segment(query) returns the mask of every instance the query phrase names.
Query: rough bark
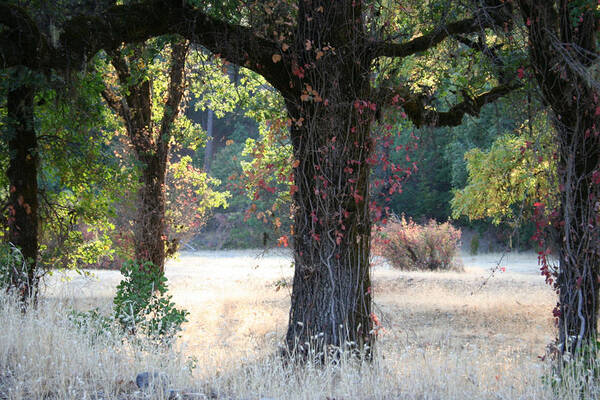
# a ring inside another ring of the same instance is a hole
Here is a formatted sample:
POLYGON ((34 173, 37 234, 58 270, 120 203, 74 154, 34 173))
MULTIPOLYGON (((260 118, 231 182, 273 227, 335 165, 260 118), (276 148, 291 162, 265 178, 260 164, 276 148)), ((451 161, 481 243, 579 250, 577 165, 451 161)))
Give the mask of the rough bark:
POLYGON ((371 61, 362 27, 353 16, 360 15, 360 5, 353 6, 347 2, 312 1, 303 3, 299 11, 298 28, 303 34, 303 40, 310 40, 319 49, 327 43, 337 48, 338 55, 329 54, 317 60, 314 51, 307 51, 304 43, 298 43, 299 61, 303 64, 315 63, 315 70, 307 70, 299 86, 311 97, 286 96, 287 109, 292 120, 291 137, 295 157, 299 162, 295 170, 295 184, 298 189, 294 196, 294 204, 296 208, 293 239, 295 266, 289 325, 286 340, 289 348, 305 354, 309 346, 317 352, 332 348, 348 347, 362 350, 373 344, 369 260, 369 249, 371 225, 368 208, 368 177, 370 168, 367 160, 371 154, 370 126, 374 116, 374 110, 364 106, 370 97, 369 66, 371 61), (325 19, 323 15, 335 15, 334 19, 325 19), (320 7, 324 9, 323 13, 315 12, 320 7), (313 90, 309 93, 305 90, 309 87, 313 90))
POLYGON ((161 162, 159 156, 155 154, 145 155, 137 153, 137 157, 142 163, 140 180, 141 186, 138 195, 138 212, 134 229, 135 258, 139 261, 150 261, 160 269, 161 273, 164 272, 165 254, 165 194, 164 190, 165 178, 165 166, 161 162))
POLYGON ((325 120, 307 127, 292 127, 291 134, 295 158, 301 161, 295 171, 295 184, 299 187, 294 196, 295 215, 293 236, 295 269, 289 323, 286 339, 288 347, 305 355, 310 347, 318 353, 323 350, 323 344, 337 348, 346 346, 352 349, 365 349, 365 345, 372 347, 371 288, 369 257, 371 225, 368 208, 368 182, 369 166, 366 161, 370 153, 368 137, 369 133, 369 122, 358 127, 352 111, 352 102, 340 102, 336 114, 328 113, 325 120))
POLYGON ((34 123, 34 90, 33 86, 23 85, 15 89, 9 90, 7 98, 7 112, 9 132, 8 148, 10 153, 10 159, 7 172, 10 188, 10 194, 8 206, 8 240, 14 245, 20 249, 27 266, 25 274, 14 273, 12 277, 12 286, 17 288, 23 300, 35 294, 38 282, 35 274, 38 255, 38 196, 37 175, 39 162, 36 133, 34 123))
MULTIPOLYGON (((584 118, 588 121, 578 121, 578 126, 569 126, 571 121, 561 121, 556 124, 558 135, 561 141, 558 166, 559 180, 561 186, 559 216, 564 223, 558 234, 561 245, 559 249, 559 272, 557 282, 558 286, 560 310, 559 321, 559 342, 563 351, 574 353, 585 343, 594 343, 598 333, 598 300, 600 257, 597 206, 599 194, 594 175, 599 166, 600 152, 600 143, 596 137, 585 139, 586 132, 591 130, 594 124, 600 123, 600 118, 584 118)), ((574 109, 573 114, 582 111, 574 109)))
POLYGON ((541 89, 545 101, 552 109, 554 116, 553 121, 557 132, 560 203, 556 224, 559 247, 559 270, 557 280, 559 296, 559 342, 561 351, 573 353, 597 337, 598 300, 600 257, 598 202, 599 198, 598 181, 600 154, 599 129, 600 125, 598 84, 592 80, 587 69, 597 56, 595 43, 596 37, 597 21, 592 12, 586 12, 576 26, 570 14, 570 7, 566 1, 521 0, 520 4, 524 19, 527 23, 530 43, 530 56, 536 79, 541 89))

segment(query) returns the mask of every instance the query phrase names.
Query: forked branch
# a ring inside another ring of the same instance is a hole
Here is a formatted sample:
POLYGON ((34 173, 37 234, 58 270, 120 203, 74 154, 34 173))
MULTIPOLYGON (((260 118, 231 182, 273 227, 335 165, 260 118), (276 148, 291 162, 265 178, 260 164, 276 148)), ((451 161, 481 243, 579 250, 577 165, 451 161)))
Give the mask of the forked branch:
POLYGON ((451 106, 447 111, 439 111, 432 107, 426 99, 427 98, 424 94, 416 93, 405 87, 400 87, 395 89, 383 88, 379 90, 377 99, 387 105, 394 104, 401 106, 407 116, 416 127, 428 126, 435 127, 452 127, 461 125, 464 115, 478 116, 480 111, 483 106, 496 100, 521 87, 521 84, 511 84, 509 85, 500 85, 490 90, 475 96, 470 96, 463 92, 464 101, 451 106))

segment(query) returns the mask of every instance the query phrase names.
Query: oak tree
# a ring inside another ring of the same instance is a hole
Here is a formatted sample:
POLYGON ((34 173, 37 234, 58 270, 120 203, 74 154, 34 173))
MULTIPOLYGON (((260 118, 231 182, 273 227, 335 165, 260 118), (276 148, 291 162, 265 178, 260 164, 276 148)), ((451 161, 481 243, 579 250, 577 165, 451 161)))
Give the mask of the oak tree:
POLYGON ((294 191, 292 200, 295 208, 293 239, 295 270, 289 323, 286 340, 289 349, 305 353, 307 343, 314 342, 317 350, 329 346, 368 349, 373 341, 372 293, 369 264, 371 226, 369 188, 370 167, 373 162, 373 142, 371 128, 381 109, 389 106, 401 109, 416 126, 457 126, 466 114, 476 115, 484 105, 510 92, 518 86, 505 79, 495 80, 498 85, 476 88, 476 93, 460 92, 449 107, 440 107, 431 93, 402 79, 375 86, 374 75, 380 59, 405 60, 424 54, 446 41, 458 37, 473 43, 479 38, 479 48, 493 57, 495 50, 486 45, 485 30, 493 28, 498 34, 511 29, 511 3, 489 0, 454 5, 446 13, 447 1, 424 6, 419 2, 403 8, 358 0, 314 0, 267 2, 255 5, 246 21, 256 21, 256 26, 232 23, 210 14, 210 8, 195 8, 179 0, 146 2, 111 7, 98 18, 76 17, 66 22, 53 42, 29 29, 27 15, 1 21, 7 28, 0 32, 0 47, 5 66, 20 65, 40 70, 78 65, 101 48, 115 49, 121 42, 133 42, 164 34, 178 34, 229 61, 259 73, 283 96, 290 122, 289 132, 293 149, 294 191), (413 29, 411 9, 431 11, 432 20, 413 29))

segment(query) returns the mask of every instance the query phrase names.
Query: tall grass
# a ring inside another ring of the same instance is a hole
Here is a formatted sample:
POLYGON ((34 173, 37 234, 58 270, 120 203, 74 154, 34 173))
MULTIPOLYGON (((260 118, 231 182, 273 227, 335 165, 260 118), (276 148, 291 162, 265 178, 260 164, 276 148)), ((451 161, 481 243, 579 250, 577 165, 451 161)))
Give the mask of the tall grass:
MULTIPOLYGON (((470 398, 511 399, 545 399, 552 394, 541 380, 546 366, 533 364, 518 354, 493 354, 476 346, 457 349, 450 340, 420 347, 400 342, 394 337, 382 338, 373 363, 367 363, 348 357, 333 361, 322 367, 314 363, 298 366, 274 355, 276 349, 248 352, 247 357, 226 361, 214 368, 216 360, 203 359, 201 354, 196 354, 194 375, 190 372, 192 365, 180 348, 157 348, 111 336, 78 329, 68 317, 69 304, 42 300, 37 309, 23 315, 13 300, 3 295, 0 299, 0 324, 3 328, 0 340, 0 399, 82 399, 97 398, 116 399, 139 398, 140 394, 133 381, 137 373, 143 371, 159 371, 166 374, 171 382, 170 387, 215 398, 230 399, 421 399, 466 399, 470 398), (204 366, 213 366, 209 371, 204 366)), ((161 390, 149 396, 158 399, 167 397, 161 390)))
POLYGON ((174 349, 163 349, 159 351, 144 343, 133 344, 108 334, 99 335, 95 332, 78 329, 69 318, 70 307, 66 303, 42 300, 36 309, 31 308, 27 313, 22 314, 18 305, 13 299, 3 294, 0 298, 0 325, 1 329, 0 344, 0 398, 13 399, 70 399, 117 398, 125 393, 133 394, 136 388, 133 382, 138 371, 167 371, 174 386, 188 384, 191 377, 182 354, 174 349))
POLYGON ((278 399, 285 400, 371 400, 556 399, 576 400, 600 398, 600 383, 585 370, 600 371, 597 358, 592 357, 584 364, 567 370, 556 380, 550 360, 542 361, 537 357, 553 335, 550 311, 555 299, 537 276, 505 273, 497 277, 480 290, 481 276, 470 268, 464 273, 447 272, 437 273, 384 270, 374 272, 375 309, 384 326, 375 349, 375 359, 371 364, 345 356, 321 366, 310 362, 301 366, 279 358, 277 346, 284 334, 289 301, 283 290, 276 292, 271 284, 281 267, 260 269, 220 266, 203 267, 200 263, 192 266, 179 265, 167 269, 175 301, 193 312, 182 337, 172 348, 160 348, 110 335, 78 329, 68 317, 73 306, 83 309, 98 306, 108 313, 114 287, 120 278, 116 273, 101 273, 101 281, 88 283, 99 291, 85 295, 78 280, 64 284, 66 294, 60 295, 62 285, 57 285, 53 293, 42 296, 38 307, 23 315, 16 303, 5 295, 0 295, 0 399, 165 399, 166 393, 142 394, 133 382, 137 374, 144 371, 165 373, 170 381, 169 388, 197 394, 189 397, 237 400, 278 399))

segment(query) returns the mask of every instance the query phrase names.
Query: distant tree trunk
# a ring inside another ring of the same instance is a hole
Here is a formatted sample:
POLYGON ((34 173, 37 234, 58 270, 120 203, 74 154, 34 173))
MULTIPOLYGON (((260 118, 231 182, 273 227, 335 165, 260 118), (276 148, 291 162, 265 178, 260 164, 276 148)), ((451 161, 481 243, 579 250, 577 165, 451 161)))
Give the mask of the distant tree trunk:
POLYGON ((598 299, 600 259, 600 221, 598 205, 600 200, 600 105, 598 85, 589 75, 588 67, 597 59, 596 39, 598 23, 593 11, 586 9, 577 19, 573 19, 571 9, 573 5, 563 0, 552 1, 540 0, 520 0, 521 9, 529 31, 530 53, 533 69, 544 99, 552 109, 554 116, 553 122, 557 132, 560 204, 555 225, 558 231, 559 269, 557 280, 559 295, 559 342, 563 352, 575 353, 582 345, 597 338, 598 299))
POLYGON ((152 121, 152 104, 151 81, 146 79, 136 83, 131 81, 130 66, 127 59, 119 52, 111 52, 112 63, 116 70, 123 94, 120 96, 107 87, 103 92, 103 96, 109 105, 121 118, 125 124, 128 136, 137 158, 141 163, 140 188, 138 195, 138 207, 134 230, 135 257, 139 262, 150 261, 164 273, 166 234, 165 209, 165 182, 173 123, 178 113, 185 86, 185 63, 189 44, 185 41, 177 41, 172 44, 171 66, 169 72, 169 84, 166 96, 164 114, 159 126, 152 121))
POLYGON ((10 139, 8 141, 8 148, 11 155, 7 172, 10 188, 8 211, 9 232, 8 240, 20 249, 27 264, 26 277, 14 275, 12 285, 18 289, 23 300, 36 293, 38 283, 35 276, 38 254, 38 196, 37 176, 39 160, 36 134, 34 123, 34 87, 25 85, 9 91, 7 99, 7 109, 10 139))
POLYGON ((140 261, 150 261, 164 272, 165 256, 165 211, 166 207, 165 198, 165 190, 166 162, 163 162, 160 154, 137 154, 143 165, 140 178, 141 184, 138 195, 138 211, 135 230, 135 258, 140 261))
POLYGON ((207 113, 207 117, 206 130, 208 138, 206 145, 205 152, 204 166, 204 170, 208 175, 210 172, 214 150, 214 126, 213 121, 214 113, 212 109, 208 107, 207 113))

